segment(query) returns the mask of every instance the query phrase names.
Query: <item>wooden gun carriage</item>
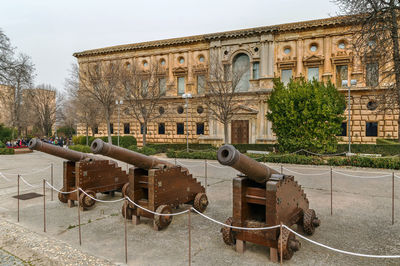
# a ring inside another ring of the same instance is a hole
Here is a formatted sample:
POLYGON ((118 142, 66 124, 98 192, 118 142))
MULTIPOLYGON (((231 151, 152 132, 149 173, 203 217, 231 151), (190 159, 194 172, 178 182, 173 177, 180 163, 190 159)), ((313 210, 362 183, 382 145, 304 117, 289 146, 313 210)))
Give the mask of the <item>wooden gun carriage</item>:
MULTIPOLYGON (((54 145, 43 142, 38 139, 32 139, 29 143, 29 148, 32 150, 36 150, 69 160, 63 162, 63 186, 60 191, 65 192, 73 191, 78 187, 94 198, 96 198, 96 193, 109 193, 113 195, 115 191, 122 191, 122 187, 128 180, 128 174, 120 168, 115 162, 101 158, 101 157, 67 149, 54 145)), ((67 194, 59 193, 58 196, 59 200, 64 203, 68 203, 68 206, 72 207, 77 199, 77 193, 71 193, 67 194)), ((83 210, 92 207, 96 202, 84 193, 80 192, 79 203, 83 210)))
MULTIPOLYGON (((172 213, 172 208, 177 208, 181 204, 192 204, 198 211, 202 212, 206 209, 208 202, 204 187, 191 175, 187 169, 153 157, 144 155, 133 151, 108 144, 97 138, 90 146, 94 154, 100 154, 134 165, 134 167, 129 169, 129 182, 123 188, 122 193, 140 206, 151 211, 165 214, 172 213)), ((132 223, 139 224, 141 217, 145 217, 153 220, 153 225, 155 230, 159 230, 168 226, 172 220, 172 216, 162 216, 156 215, 137 207, 130 202, 124 204, 122 208, 122 214, 128 219, 132 219, 132 223)))
MULTIPOLYGON (((305 233, 312 236, 316 227, 320 225, 320 221, 316 216, 315 211, 309 208, 309 202, 305 194, 300 185, 298 185, 293 176, 280 174, 276 171, 242 154, 230 145, 224 145, 218 150, 217 157, 219 162, 223 165, 228 165, 241 172, 233 181, 233 216, 227 219, 226 224, 237 227, 255 228, 268 227, 281 224, 281 223, 289 227, 295 224, 302 226, 305 233)), ((265 246, 270 248, 270 259, 276 262, 280 256, 287 260, 291 258, 294 252, 300 248, 300 243, 295 239, 295 235, 284 227, 280 235, 280 228, 265 230, 240 230, 223 227, 221 230, 224 242, 229 245, 236 245, 237 252, 244 252, 246 241, 265 246)))

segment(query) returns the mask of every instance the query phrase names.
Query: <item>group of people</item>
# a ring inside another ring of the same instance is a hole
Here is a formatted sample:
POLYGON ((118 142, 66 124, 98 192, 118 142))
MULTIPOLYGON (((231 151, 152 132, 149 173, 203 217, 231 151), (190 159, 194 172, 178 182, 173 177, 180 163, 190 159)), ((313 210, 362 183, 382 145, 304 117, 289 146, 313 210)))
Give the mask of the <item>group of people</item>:
POLYGON ((48 139, 42 139, 43 142, 46 142, 51 144, 60 146, 61 147, 68 146, 70 142, 71 141, 67 138, 61 137, 52 137, 48 139))
POLYGON ((23 138, 21 139, 10 141, 8 141, 5 143, 8 148, 16 148, 27 147, 27 146, 29 142, 30 141, 23 138))
MULTIPOLYGON (((44 142, 48 143, 62 147, 67 146, 70 144, 71 140, 67 138, 61 137, 52 137, 50 138, 42 138, 41 140, 44 142)), ((8 148, 23 148, 28 146, 30 139, 29 139, 21 138, 23 139, 11 140, 13 141, 8 141, 5 143, 8 148)))

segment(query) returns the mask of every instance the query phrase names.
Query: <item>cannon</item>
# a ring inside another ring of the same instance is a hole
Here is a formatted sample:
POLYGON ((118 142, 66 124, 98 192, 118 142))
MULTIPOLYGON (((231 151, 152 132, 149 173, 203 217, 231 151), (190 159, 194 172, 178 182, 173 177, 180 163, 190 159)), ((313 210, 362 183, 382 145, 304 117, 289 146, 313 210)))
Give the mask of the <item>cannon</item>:
MULTIPOLYGON (((301 226, 306 234, 312 235, 320 222, 314 210, 309 208, 309 202, 301 186, 295 181, 293 176, 281 174, 274 170, 242 154, 231 145, 224 145, 217 151, 217 159, 223 165, 230 166, 240 172, 233 180, 233 215, 226 220, 227 225, 238 227, 255 228, 268 227, 283 224, 289 227, 293 225, 301 226)), ((228 245, 235 245, 237 252, 244 252, 246 241, 269 247, 271 261, 277 262, 280 257, 287 260, 291 258, 295 252, 300 248, 300 243, 295 239, 295 235, 284 227, 280 235, 280 228, 276 228, 268 230, 243 230, 233 229, 229 227, 223 227, 221 230, 223 241, 228 245)))
MULTIPOLYGON (((68 160, 63 162, 63 186, 60 191, 65 192, 73 191, 79 187, 95 199, 97 193, 107 193, 113 195, 115 191, 122 191, 122 187, 128 180, 128 174, 120 168, 115 162, 101 158, 100 156, 96 156, 64 148, 43 142, 38 139, 32 139, 29 143, 29 149, 36 150, 56 156, 68 160)), ((85 210, 90 208, 95 205, 95 201, 84 193, 80 193, 79 198, 79 203, 82 209, 85 210)), ((68 194, 58 193, 58 197, 61 202, 68 203, 69 208, 74 205, 74 201, 78 200, 77 192, 68 194)))
MULTIPOLYGON (((123 195, 128 197, 134 202, 140 206, 153 212, 165 214, 172 213, 172 208, 178 208, 180 204, 192 204, 198 211, 203 212, 208 205, 208 199, 205 193, 205 188, 191 175, 187 169, 153 157, 144 155, 127 149, 108 144, 97 138, 91 145, 91 149, 94 154, 101 154, 125 162, 134 166, 129 169, 129 182, 125 184, 122 190, 123 195)), ((129 202, 125 202, 122 208, 122 215, 133 222, 136 225, 140 223, 140 217, 153 219, 153 228, 157 231, 167 227, 172 222, 172 216, 164 216, 156 215, 140 208, 129 202)))

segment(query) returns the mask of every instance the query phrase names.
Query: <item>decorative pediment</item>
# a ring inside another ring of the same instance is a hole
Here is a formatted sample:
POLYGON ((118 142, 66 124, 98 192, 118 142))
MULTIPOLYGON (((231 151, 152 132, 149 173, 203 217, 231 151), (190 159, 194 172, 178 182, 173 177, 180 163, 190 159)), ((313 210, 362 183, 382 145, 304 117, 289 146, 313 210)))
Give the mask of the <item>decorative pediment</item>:
POLYGON ((324 57, 322 56, 315 55, 311 55, 311 56, 303 58, 303 62, 304 66, 316 66, 323 65, 324 61, 324 57))
POLYGON ((238 108, 240 109, 235 113, 240 114, 258 114, 259 111, 250 107, 242 105, 241 104, 238 108))
POLYGON ((193 67, 192 69, 194 74, 203 74, 207 73, 207 66, 203 64, 194 66, 193 67))
POLYGON ((278 68, 282 69, 287 68, 292 68, 296 67, 296 61, 295 59, 292 59, 288 60, 278 60, 277 64, 278 68))
POLYGON ((173 71, 174 75, 186 75, 188 71, 188 68, 186 67, 177 67, 172 69, 174 70, 173 71))
POLYGON ((333 64, 339 65, 344 64, 348 64, 352 63, 353 59, 352 52, 343 51, 339 51, 335 54, 332 54, 332 58, 331 59, 333 64))

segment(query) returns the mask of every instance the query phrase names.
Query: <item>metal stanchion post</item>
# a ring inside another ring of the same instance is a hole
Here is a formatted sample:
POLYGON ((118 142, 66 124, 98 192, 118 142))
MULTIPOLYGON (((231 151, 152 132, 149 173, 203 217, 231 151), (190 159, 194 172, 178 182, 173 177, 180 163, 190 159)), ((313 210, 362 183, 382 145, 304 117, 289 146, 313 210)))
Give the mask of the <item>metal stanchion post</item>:
POLYGON ((44 232, 46 232, 46 210, 45 195, 45 179, 43 179, 43 217, 44 221, 43 219, 44 224, 43 222, 44 228, 44 232))
POLYGON ((175 165, 177 165, 177 158, 175 156, 174 161, 175 159, 175 165))
POLYGON ((191 265, 191 208, 189 208, 188 215, 188 232, 189 248, 188 252, 189 258, 189 266, 191 265))
POLYGON ((283 165, 281 163, 281 174, 283 174, 283 165))
POLYGON ((78 220, 79 236, 79 243, 81 246, 81 230, 80 215, 80 206, 79 197, 80 195, 79 190, 79 186, 77 189, 77 202, 78 216, 78 220))
POLYGON ((207 185, 208 187, 207 180, 207 174, 208 176, 207 171, 207 159, 205 159, 205 192, 207 192, 207 185))
POLYGON ((280 263, 282 266, 283 262, 283 234, 282 236, 283 231, 282 222, 280 224, 280 238, 279 236, 280 244, 280 263))
POLYGON ((17 184, 17 222, 19 222, 20 218, 20 204, 19 200, 21 199, 19 199, 20 193, 19 194, 20 190, 20 176, 18 173, 17 184))
POLYGON ((330 169, 330 199, 331 203, 330 201, 331 205, 330 203, 331 212, 331 216, 333 213, 333 193, 332 189, 333 185, 333 177, 332 166, 330 169))
MULTIPOLYGON (((125 208, 124 213, 125 211, 124 227, 125 227, 124 230, 124 240, 125 244, 124 242, 125 248, 125 258, 126 264, 128 263, 128 259, 127 244, 127 220, 126 222, 127 218, 127 208, 125 208)), ((128 202, 126 198, 125 199, 126 204, 128 207, 128 202)))
POLYGON ((51 163, 51 187, 52 185, 51 192, 51 201, 53 201, 53 185, 54 187, 53 182, 53 163, 51 163))
POLYGON ((394 203, 395 205, 394 198, 395 200, 394 195, 394 172, 392 172, 392 225, 394 225, 394 203))

